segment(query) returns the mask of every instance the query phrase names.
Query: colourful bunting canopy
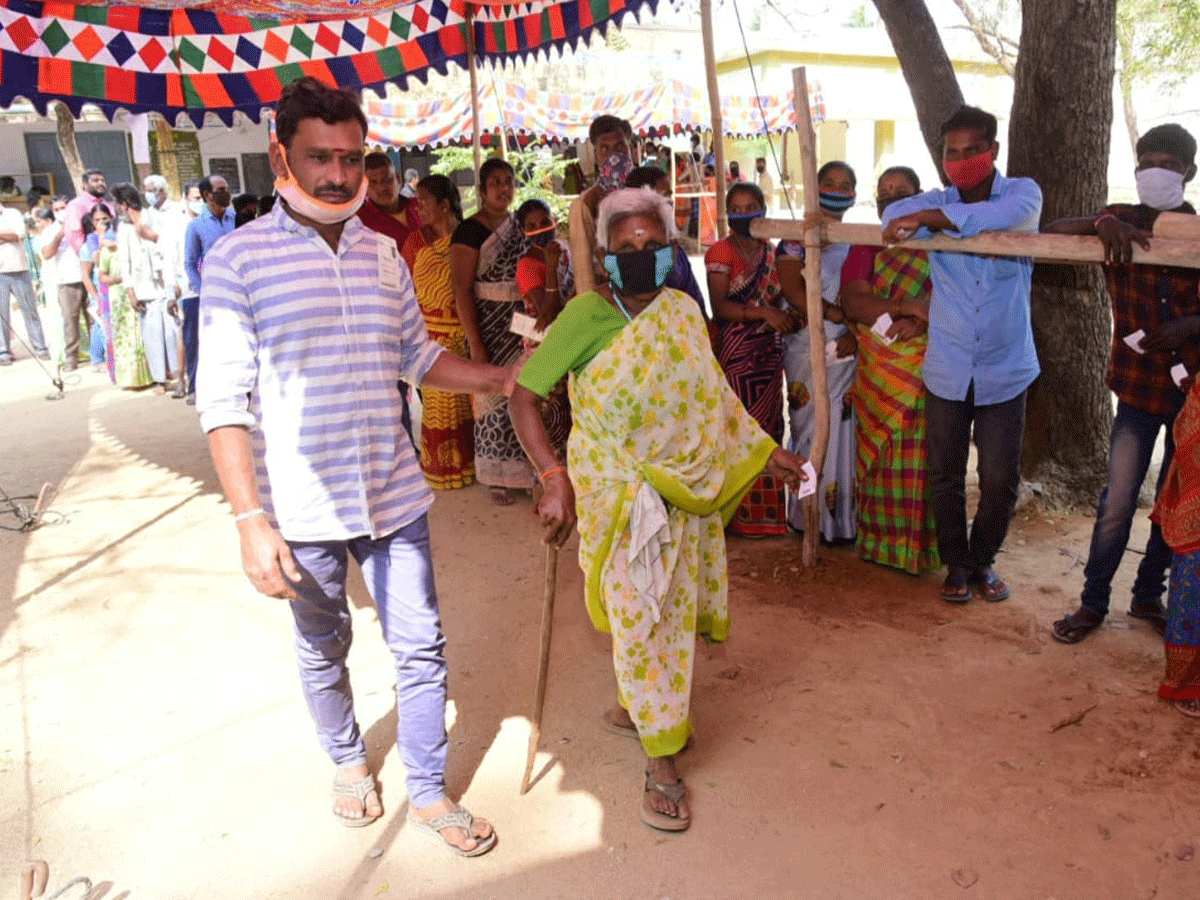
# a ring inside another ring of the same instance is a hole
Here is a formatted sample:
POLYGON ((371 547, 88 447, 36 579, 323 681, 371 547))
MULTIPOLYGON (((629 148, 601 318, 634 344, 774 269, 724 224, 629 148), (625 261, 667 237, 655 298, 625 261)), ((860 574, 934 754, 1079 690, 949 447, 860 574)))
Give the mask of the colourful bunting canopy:
MULTIPOLYGON (((409 77, 425 81, 430 68, 444 74, 450 62, 467 65, 467 0, 352 0, 306 4, 268 0, 196 2, 187 0, 131 0, 134 5, 80 4, 0 0, 0 107, 23 97, 43 115, 50 100, 62 100, 77 117, 84 103, 96 104, 110 119, 120 109, 136 112, 160 112, 172 123, 181 112, 199 126, 208 111, 230 124, 236 110, 257 121, 263 108, 275 104, 284 85, 307 73, 347 88, 380 90, 387 81, 404 85, 409 77)), ((507 61, 576 43, 643 8, 656 9, 659 0, 536 0, 524 3, 472 0, 474 40, 478 59, 507 61)))
MULTIPOLYGON (((499 88, 504 112, 502 120, 495 87, 488 83, 481 88, 479 97, 481 133, 508 131, 549 140, 585 141, 591 121, 600 114, 611 114, 629 120, 635 132, 643 136, 711 129, 710 110, 706 92, 686 83, 670 81, 632 92, 604 95, 567 94, 538 91, 505 81, 499 88)), ((435 146, 470 140, 472 133, 471 96, 465 91, 453 96, 421 100, 388 101, 365 97, 364 108, 369 120, 368 142, 374 145, 401 148, 435 146)), ((791 91, 784 95, 722 97, 722 112, 726 133, 732 136, 751 136, 790 131, 797 125, 791 91)), ((818 84, 809 85, 810 105, 815 123, 824 119, 824 105, 818 84)))

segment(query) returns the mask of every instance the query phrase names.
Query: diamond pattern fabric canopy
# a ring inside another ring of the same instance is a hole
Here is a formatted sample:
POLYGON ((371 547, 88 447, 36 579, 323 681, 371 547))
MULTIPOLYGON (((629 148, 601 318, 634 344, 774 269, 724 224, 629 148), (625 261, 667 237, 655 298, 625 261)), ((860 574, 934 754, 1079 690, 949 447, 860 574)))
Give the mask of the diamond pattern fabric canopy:
MULTIPOLYGON (((283 86, 302 75, 312 75, 350 89, 380 89, 387 81, 404 85, 409 77, 425 80, 430 69, 445 73, 449 63, 467 65, 467 0, 355 0, 306 4, 269 0, 194 2, 187 0, 132 0, 133 5, 77 4, 0 0, 0 107, 23 97, 43 115, 50 100, 62 100, 76 116, 85 102, 97 105, 110 119, 118 110, 161 113, 172 123, 181 112, 200 125, 206 112, 213 112, 229 125, 236 110, 255 120, 278 99, 283 86)), ((479 60, 505 61, 575 44, 645 7, 654 10, 660 0, 538 0, 526 3, 473 0, 475 44, 479 60)))

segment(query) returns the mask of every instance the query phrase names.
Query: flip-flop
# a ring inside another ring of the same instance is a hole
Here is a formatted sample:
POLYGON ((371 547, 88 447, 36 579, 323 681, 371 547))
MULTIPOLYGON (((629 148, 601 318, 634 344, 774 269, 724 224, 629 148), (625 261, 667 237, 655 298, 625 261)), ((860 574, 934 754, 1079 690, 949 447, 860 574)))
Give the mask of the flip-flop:
POLYGON ((1200 718, 1200 700, 1192 699, 1186 700, 1174 701, 1175 708, 1181 713, 1186 716, 1194 718, 1200 718))
POLYGON ((382 806, 380 813, 376 815, 369 815, 365 801, 368 795, 377 788, 373 777, 369 772, 363 779, 353 782, 348 782, 335 777, 333 784, 333 795, 335 802, 338 797, 353 797, 359 802, 363 810, 363 815, 358 818, 351 818, 338 813, 335 805, 333 809, 334 816, 345 826, 354 828, 366 826, 374 822, 382 816, 382 806))
MULTIPOLYGON (((610 733, 640 741, 640 736, 635 727, 617 723, 613 718, 613 709, 606 710, 602 717, 602 727, 610 733)), ((682 753, 691 748, 693 737, 689 736, 683 747, 677 752, 682 753)))
POLYGON ((690 813, 686 818, 664 814, 654 809, 650 802, 651 795, 656 793, 677 804, 687 795, 685 782, 681 778, 672 784, 663 784, 655 781, 647 771, 641 809, 641 818, 644 823, 657 830, 671 832, 681 832, 687 830, 691 823, 690 813))
POLYGON ((1080 642, 1095 630, 1102 624, 1104 617, 1082 605, 1078 610, 1057 621, 1053 625, 1051 634, 1054 639, 1065 644, 1075 644, 1080 642))
POLYGON ((976 570, 971 579, 972 585, 981 598, 990 602, 998 602, 1008 599, 1011 595, 1011 591, 1003 581, 999 578, 991 567, 976 570))
POLYGON ((1165 635, 1167 625, 1166 610, 1160 600, 1152 603, 1144 602, 1132 602, 1126 614, 1133 618, 1149 622, 1156 632, 1161 636, 1165 635))
POLYGON ((630 738, 634 740, 640 740, 638 730, 631 724, 627 725, 616 722, 613 717, 615 711, 610 708, 603 713, 602 720, 602 727, 610 733, 630 738))
POLYGON ((941 592, 941 599, 947 602, 958 604, 967 603, 971 598, 971 591, 968 574, 964 569, 951 568, 944 581, 941 592))
POLYGON ((412 815, 408 815, 408 822, 418 827, 418 832, 432 837, 436 839, 457 855, 465 857, 475 857, 486 853, 494 847, 497 841, 497 834, 494 829, 486 838, 475 837, 472 832, 473 815, 459 804, 454 811, 439 814, 423 820, 412 815), (448 827, 458 827, 476 841, 476 846, 468 850, 452 844, 441 834, 441 830, 448 827))

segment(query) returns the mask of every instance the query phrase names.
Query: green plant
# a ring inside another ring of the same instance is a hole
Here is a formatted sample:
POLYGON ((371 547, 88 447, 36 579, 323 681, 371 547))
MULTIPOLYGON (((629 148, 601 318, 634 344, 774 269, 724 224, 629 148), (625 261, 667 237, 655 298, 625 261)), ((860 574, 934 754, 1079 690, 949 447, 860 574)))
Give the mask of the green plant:
MULTIPOLYGON (((516 173, 516 187, 513 204, 514 211, 525 200, 536 198, 545 201, 550 207, 553 215, 560 223, 565 222, 568 210, 568 200, 553 191, 554 177, 562 178, 568 161, 553 155, 548 145, 531 145, 522 150, 507 152, 506 157, 516 173)), ((446 147, 435 152, 435 161, 431 167, 431 172, 452 177, 458 172, 474 170, 473 150, 468 147, 446 147)), ((462 189, 462 203, 465 215, 470 215, 477 206, 474 186, 462 189)))

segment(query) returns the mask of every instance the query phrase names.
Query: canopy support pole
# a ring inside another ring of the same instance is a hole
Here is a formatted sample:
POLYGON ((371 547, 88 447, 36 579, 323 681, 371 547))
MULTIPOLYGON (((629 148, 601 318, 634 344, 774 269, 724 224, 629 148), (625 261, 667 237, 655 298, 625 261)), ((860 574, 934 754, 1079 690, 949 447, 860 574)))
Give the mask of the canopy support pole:
POLYGON ((716 71, 712 11, 712 0, 701 0, 700 6, 707 85, 711 113, 713 150, 715 161, 714 181, 716 189, 716 229, 719 238, 725 238, 727 231, 724 180, 726 170, 723 145, 724 129, 717 75, 716 71))
POLYGON ((474 8, 468 3, 465 16, 467 33, 468 67, 471 96, 472 122, 472 145, 474 160, 477 204, 481 204, 482 192, 482 187, 478 182, 478 173, 482 163, 482 156, 480 136, 480 118, 474 22, 474 8))

